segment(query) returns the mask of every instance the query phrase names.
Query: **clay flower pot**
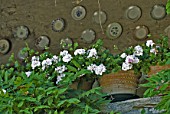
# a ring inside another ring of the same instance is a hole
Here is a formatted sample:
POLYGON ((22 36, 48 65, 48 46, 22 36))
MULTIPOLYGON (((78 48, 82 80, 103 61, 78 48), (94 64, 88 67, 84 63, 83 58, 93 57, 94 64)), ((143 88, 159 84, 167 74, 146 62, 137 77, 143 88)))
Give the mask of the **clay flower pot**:
POLYGON ((162 70, 170 69, 170 64, 166 65, 164 65, 162 66, 158 65, 154 66, 150 66, 150 71, 148 73, 148 77, 149 77, 154 74, 156 74, 156 73, 161 71, 162 70))
POLYGON ((103 92, 109 94, 107 95, 120 94, 134 94, 135 96, 138 85, 138 79, 139 77, 135 75, 133 70, 128 70, 130 71, 122 71, 115 73, 107 74, 102 76, 99 81, 101 87, 103 92))
POLYGON ((92 85, 94 81, 95 80, 87 80, 84 78, 80 78, 80 79, 73 82, 70 86, 71 88, 76 90, 77 89, 88 90, 92 89, 92 85))

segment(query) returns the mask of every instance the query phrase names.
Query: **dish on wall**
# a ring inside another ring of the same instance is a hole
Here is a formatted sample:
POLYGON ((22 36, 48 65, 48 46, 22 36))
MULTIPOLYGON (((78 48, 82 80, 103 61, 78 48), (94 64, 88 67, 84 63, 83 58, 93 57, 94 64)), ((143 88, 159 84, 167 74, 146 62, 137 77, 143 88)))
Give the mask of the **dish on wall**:
POLYGON ((10 48, 10 42, 8 40, 4 39, 0 39, 0 53, 3 54, 7 54, 9 52, 10 48))
POLYGON ((64 30, 65 26, 65 22, 63 18, 57 18, 57 19, 52 21, 52 30, 56 32, 60 32, 64 30))
POLYGON ((81 19, 85 18, 86 14, 86 11, 84 7, 82 6, 77 6, 73 8, 71 14, 72 18, 75 20, 83 20, 81 19))
POLYGON ((61 38, 60 45, 62 49, 68 49, 72 47, 73 42, 71 38, 63 38, 62 40, 61 38))
POLYGON ((149 33, 149 31, 148 27, 147 27, 143 25, 144 26, 137 26, 134 31, 134 37, 139 40, 141 40, 146 39, 149 33))
POLYGON ((141 17, 142 14, 142 12, 140 8, 141 7, 136 6, 130 6, 130 8, 129 6, 125 12, 125 17, 130 20, 136 21, 140 19, 139 18, 141 17))
POLYGON ((166 9, 164 5, 160 4, 156 5, 154 5, 150 13, 151 17, 156 20, 160 20, 164 18, 166 15, 166 9))
POLYGON ((81 39, 86 43, 91 43, 95 40, 96 34, 94 30, 90 29, 87 29, 83 31, 81 35, 81 39))
POLYGON ((38 37, 36 40, 35 46, 40 50, 44 50, 45 48, 45 47, 49 46, 50 40, 47 36, 41 35, 43 36, 38 37))
POLYGON ((13 34, 15 38, 18 38, 23 40, 27 39, 29 35, 29 31, 28 27, 23 25, 24 26, 19 26, 14 29, 13 34))
POLYGON ((96 24, 100 24, 100 20, 101 20, 101 24, 104 24, 106 22, 107 18, 107 16, 105 12, 103 11, 95 11, 93 15, 93 20, 96 24))
POLYGON ((110 23, 107 27, 106 32, 106 36, 107 34, 108 38, 113 39, 120 37, 120 36, 122 33, 123 29, 121 25, 119 23, 115 22, 114 23, 110 23))

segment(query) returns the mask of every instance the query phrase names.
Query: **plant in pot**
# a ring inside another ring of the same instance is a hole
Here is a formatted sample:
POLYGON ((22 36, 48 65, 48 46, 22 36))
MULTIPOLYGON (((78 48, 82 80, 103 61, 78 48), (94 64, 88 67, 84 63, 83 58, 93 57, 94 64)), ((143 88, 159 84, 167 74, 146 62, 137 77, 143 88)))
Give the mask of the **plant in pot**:
MULTIPOLYGON (((99 87, 88 90, 78 89, 74 89, 70 87, 76 80, 80 80, 81 77, 89 77, 86 79, 94 79, 98 76, 93 75, 91 71, 87 68, 92 64, 96 63, 96 66, 100 66, 101 62, 100 58, 92 51, 92 47, 88 52, 87 49, 76 49, 77 45, 76 42, 71 50, 70 48, 70 53, 66 50, 61 51, 59 55, 54 55, 48 52, 40 53, 36 52, 28 47, 24 48, 23 51, 28 53, 28 57, 24 59, 24 64, 20 64, 19 62, 14 59, 14 55, 13 54, 6 65, 2 65, 0 71, 0 107, 0 113, 7 113, 11 114, 16 113, 27 113, 31 114, 35 113, 39 114, 46 113, 58 114, 71 113, 82 113, 86 114, 91 113, 101 113, 100 107, 104 104, 109 102, 102 97, 106 94, 102 94, 99 87)), ((101 75, 106 71, 106 70, 103 64, 100 71, 95 73, 101 75)), ((100 43, 96 43, 93 47, 97 49, 97 48, 100 43)))
POLYGON ((168 46, 168 37, 162 36, 162 38, 156 41, 156 42, 155 44, 152 40, 148 40, 145 45, 144 43, 142 46, 144 51, 144 56, 143 56, 140 58, 139 58, 141 61, 141 63, 139 63, 140 68, 141 66, 140 71, 144 74, 150 76, 153 74, 155 74, 160 71, 164 69, 166 69, 170 68, 170 50, 168 46))

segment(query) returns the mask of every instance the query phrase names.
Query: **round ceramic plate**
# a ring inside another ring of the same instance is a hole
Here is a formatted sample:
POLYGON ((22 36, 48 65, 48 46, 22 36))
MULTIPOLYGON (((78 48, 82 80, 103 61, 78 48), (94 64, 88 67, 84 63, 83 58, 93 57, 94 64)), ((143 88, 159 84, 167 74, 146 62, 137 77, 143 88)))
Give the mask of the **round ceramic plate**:
POLYGON ((15 38, 23 39, 23 40, 27 38, 28 38, 29 32, 29 31, 28 27, 24 26, 19 26, 15 28, 14 33, 13 33, 15 38))
POLYGON ((151 17, 156 20, 158 20, 163 19, 166 15, 166 9, 164 5, 156 5, 152 8, 151 13, 151 17))
POLYGON ((17 55, 20 60, 24 60, 27 56, 28 58, 28 52, 26 52, 24 53, 22 49, 18 52, 18 55, 17 55))
POLYGON ((64 38, 66 39, 61 39, 60 44, 62 49, 70 49, 68 48, 72 47, 73 41, 69 38, 64 38))
POLYGON ((142 13, 141 9, 137 6, 130 6, 126 11, 125 13, 126 17, 127 18, 131 20, 137 20, 141 17, 142 13))
POLYGON ((95 31, 91 29, 86 29, 88 30, 84 30, 82 33, 81 37, 85 43, 91 43, 95 40, 96 34, 95 36, 95 31))
POLYGON ((147 38, 147 36, 149 33, 149 31, 147 27, 145 26, 137 26, 135 29, 134 33, 134 37, 140 40, 147 38))
POLYGON ((65 23, 64 19, 60 18, 59 18, 55 20, 53 20, 52 25, 52 30, 56 32, 60 32, 64 30, 65 24, 65 23))
POLYGON ((5 54, 9 51, 10 47, 10 45, 9 41, 5 39, 1 39, 0 42, 0 52, 1 54, 5 54))
POLYGON ((106 22, 107 18, 107 16, 105 12, 103 11, 95 11, 93 15, 93 19, 96 24, 100 24, 100 20, 101 20, 101 24, 104 24, 106 22))
POLYGON ((86 15, 86 11, 84 7, 82 6, 77 6, 73 8, 71 14, 72 18, 75 20, 82 20, 86 15))
POLYGON ((121 34, 123 30, 121 25, 118 23, 114 22, 114 23, 109 24, 106 31, 106 35, 111 39, 113 39, 118 38, 121 34))
POLYGON ((46 36, 40 36, 40 37, 36 39, 36 44, 35 44, 38 49, 40 50, 44 50, 46 46, 49 46, 50 41, 48 37, 46 36))

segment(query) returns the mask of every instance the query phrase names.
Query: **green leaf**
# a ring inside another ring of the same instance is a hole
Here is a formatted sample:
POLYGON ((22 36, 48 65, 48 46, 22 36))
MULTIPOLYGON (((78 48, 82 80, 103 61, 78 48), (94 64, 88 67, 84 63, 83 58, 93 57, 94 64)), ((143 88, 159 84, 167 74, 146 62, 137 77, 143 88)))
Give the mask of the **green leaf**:
POLYGON ((24 101, 21 101, 18 105, 18 107, 22 107, 22 106, 24 103, 24 101))
POLYGON ((78 72, 77 71, 77 69, 76 68, 69 65, 67 65, 68 71, 78 72))
POLYGON ((81 66, 77 61, 73 60, 72 59, 72 63, 78 68, 81 68, 81 66))
POLYGON ((48 100, 48 105, 51 105, 53 101, 53 97, 49 97, 48 100))
POLYGON ((49 108, 51 108, 49 106, 45 105, 39 105, 41 106, 37 106, 34 110, 34 112, 35 112, 40 109, 49 108))

